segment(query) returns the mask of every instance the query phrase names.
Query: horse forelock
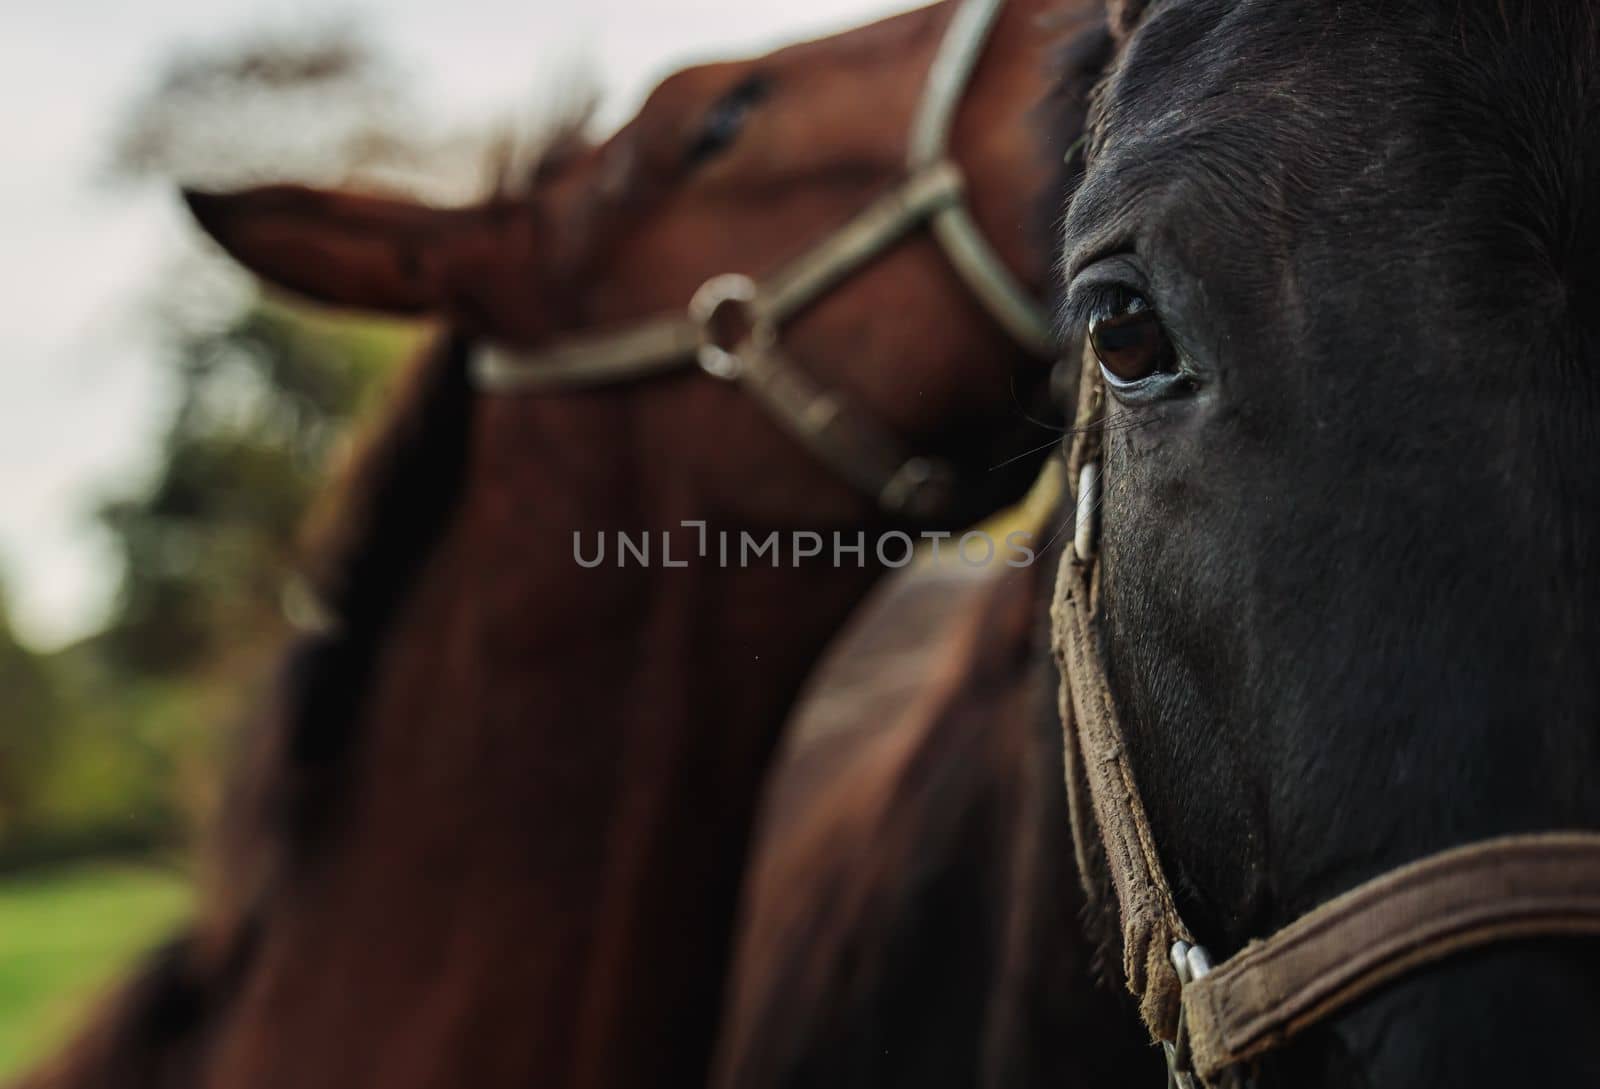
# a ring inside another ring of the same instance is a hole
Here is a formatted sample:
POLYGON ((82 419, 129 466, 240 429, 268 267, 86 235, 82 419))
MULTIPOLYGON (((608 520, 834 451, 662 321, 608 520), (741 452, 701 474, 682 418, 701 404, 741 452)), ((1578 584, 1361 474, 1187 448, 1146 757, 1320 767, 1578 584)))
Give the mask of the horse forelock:
POLYGON ((600 92, 591 84, 580 81, 561 91, 554 106, 528 122, 507 124, 489 149, 487 174, 491 185, 491 197, 505 199, 530 198, 594 146, 595 118, 601 104, 600 92))

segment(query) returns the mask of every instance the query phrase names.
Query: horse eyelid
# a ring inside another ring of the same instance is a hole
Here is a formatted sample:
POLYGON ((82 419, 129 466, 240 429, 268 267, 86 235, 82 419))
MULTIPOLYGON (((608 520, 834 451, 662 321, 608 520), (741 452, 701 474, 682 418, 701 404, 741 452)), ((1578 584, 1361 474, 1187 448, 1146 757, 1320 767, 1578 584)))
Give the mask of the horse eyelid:
POLYGON ((1059 323, 1065 331, 1085 330, 1096 315, 1115 309, 1117 303, 1125 301, 1129 296, 1146 297, 1141 290, 1118 281, 1106 279, 1085 283, 1081 278, 1069 290, 1061 308, 1059 323))
POLYGON ((1061 323, 1064 328, 1084 328, 1097 308, 1109 308, 1118 297, 1138 296, 1159 312, 1149 287, 1148 279, 1131 250, 1122 249, 1102 250, 1099 255, 1079 264, 1075 271, 1070 271, 1067 286, 1060 309, 1061 323))

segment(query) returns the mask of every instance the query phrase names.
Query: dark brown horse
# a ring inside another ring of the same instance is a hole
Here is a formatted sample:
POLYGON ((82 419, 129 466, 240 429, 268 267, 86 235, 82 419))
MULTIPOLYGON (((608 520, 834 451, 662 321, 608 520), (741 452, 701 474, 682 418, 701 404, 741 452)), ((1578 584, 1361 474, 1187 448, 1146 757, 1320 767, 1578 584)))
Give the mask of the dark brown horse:
MULTIPOLYGON (((632 122, 602 144, 566 143, 545 159, 530 192, 455 211, 292 187, 190 199, 199 220, 230 252, 269 281, 330 304, 439 317, 450 329, 415 369, 381 432, 358 463, 312 577, 337 624, 291 652, 281 707, 255 737, 231 801, 212 888, 196 919, 34 1086, 623 1086, 700 1084, 707 1068, 751 814, 787 708, 823 645, 882 572, 873 534, 916 527, 842 480, 741 387, 691 372, 561 394, 475 396, 467 377, 479 343, 535 352, 572 334, 679 310, 709 276, 731 271, 761 275, 835 230, 903 179, 910 120, 953 7, 940 5, 756 60, 691 69, 666 80, 632 122), (727 565, 696 555, 699 530, 736 535, 800 529, 868 534, 865 552, 727 565), (573 538, 650 532, 656 562, 579 567, 573 538)), ((953 524, 1017 497, 1034 470, 1023 454, 1040 436, 1024 413, 1049 369, 1004 331, 926 235, 913 232, 817 299, 782 330, 785 355, 909 449, 953 467, 954 497, 930 522, 953 524)), ((1045 90, 1046 2, 1021 0, 1002 11, 955 114, 950 156, 966 169, 965 199, 982 234, 1029 289, 1042 293, 1049 256, 1027 241, 1066 144, 1042 156, 1028 115, 1045 90)))
POLYGON ((1078 826, 1105 843, 1125 977, 1153 1031, 1213 1086, 1246 1081, 1262 1089, 1449 1089, 1600 1084, 1600 895, 1600 564, 1600 204, 1600 22, 1594 5, 1518 0, 1120 0, 1109 5, 1120 54, 1096 100, 1093 149, 1063 226, 1064 319, 1095 346, 1079 412, 1073 467, 1086 515, 1061 580, 1058 627, 1070 688, 1078 826))

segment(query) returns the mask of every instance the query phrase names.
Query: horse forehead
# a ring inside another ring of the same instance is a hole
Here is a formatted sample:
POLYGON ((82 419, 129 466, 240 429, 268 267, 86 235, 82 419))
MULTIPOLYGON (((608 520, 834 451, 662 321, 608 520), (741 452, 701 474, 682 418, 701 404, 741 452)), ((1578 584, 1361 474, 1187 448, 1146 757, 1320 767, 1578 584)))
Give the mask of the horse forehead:
POLYGON ((1361 19, 1329 17, 1328 10, 1345 5, 1306 6, 1298 0, 1276 0, 1268 5, 1217 0, 1179 0, 1159 6, 1131 39, 1101 96, 1096 120, 1103 143, 1136 140, 1149 145, 1249 135, 1281 154, 1308 143, 1310 122, 1325 137, 1329 126, 1378 126, 1392 121, 1402 85, 1416 82, 1418 51, 1404 49, 1402 34, 1362 33, 1361 19))
POLYGON ((1429 151, 1511 159, 1553 154, 1595 142, 1596 128, 1571 123, 1593 115, 1600 67, 1600 9, 1587 4, 1544 4, 1529 0, 1340 0, 1168 0, 1157 4, 1131 39, 1100 98, 1097 121, 1104 135, 1134 133, 1147 139, 1194 130, 1219 118, 1246 121, 1269 139, 1276 132, 1313 151, 1312 135, 1324 140, 1359 133, 1378 147, 1421 135, 1429 151))
POLYGON ((1555 265, 1568 265, 1579 234, 1593 234, 1592 191, 1600 179, 1600 126, 1593 123, 1600 50, 1595 15, 1557 5, 1503 16, 1469 0, 1401 6, 1361 0, 1333 5, 1296 0, 1172 0, 1157 7, 1135 35, 1099 99, 1095 173, 1113 176, 1124 198, 1149 205, 1151 191, 1173 195, 1177 207, 1206 212, 1194 222, 1251 218, 1260 226, 1287 223, 1314 237, 1335 222, 1345 240, 1368 225, 1385 225, 1385 237, 1475 248, 1539 277, 1555 265), (1410 200, 1410 223, 1397 232, 1393 215, 1410 200))
POLYGON ((736 85, 756 67, 756 62, 744 60, 710 62, 679 69, 664 77, 647 98, 634 120, 635 126, 655 126, 692 114, 698 109, 708 105, 720 95, 736 85))

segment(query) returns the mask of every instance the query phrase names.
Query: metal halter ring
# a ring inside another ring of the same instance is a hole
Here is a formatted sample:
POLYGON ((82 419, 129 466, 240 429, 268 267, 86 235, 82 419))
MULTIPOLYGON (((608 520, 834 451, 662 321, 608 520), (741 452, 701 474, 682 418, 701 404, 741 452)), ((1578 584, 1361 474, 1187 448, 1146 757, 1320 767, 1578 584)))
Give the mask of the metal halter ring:
POLYGON ((711 376, 727 381, 736 380, 743 362, 733 349, 760 325, 754 305, 759 293, 758 285, 748 276, 734 273, 713 276, 697 289, 689 304, 688 314, 700 328, 700 343, 695 357, 701 369, 711 376), (733 320, 733 327, 742 331, 729 338, 718 325, 733 320))
MULTIPOLYGON (((1181 1006, 1175 1040, 1161 1042, 1168 1066, 1167 1089, 1203 1089, 1207 1085, 1194 1070, 1191 1060, 1189 1035, 1186 1028, 1184 1015, 1181 1006)), ((1180 984, 1185 986, 1209 975, 1213 967, 1211 959, 1204 947, 1179 940, 1170 950, 1170 959, 1180 984)), ((1216 1089, 1242 1089, 1244 1080, 1238 1068, 1231 1068, 1222 1074, 1216 1089)))

